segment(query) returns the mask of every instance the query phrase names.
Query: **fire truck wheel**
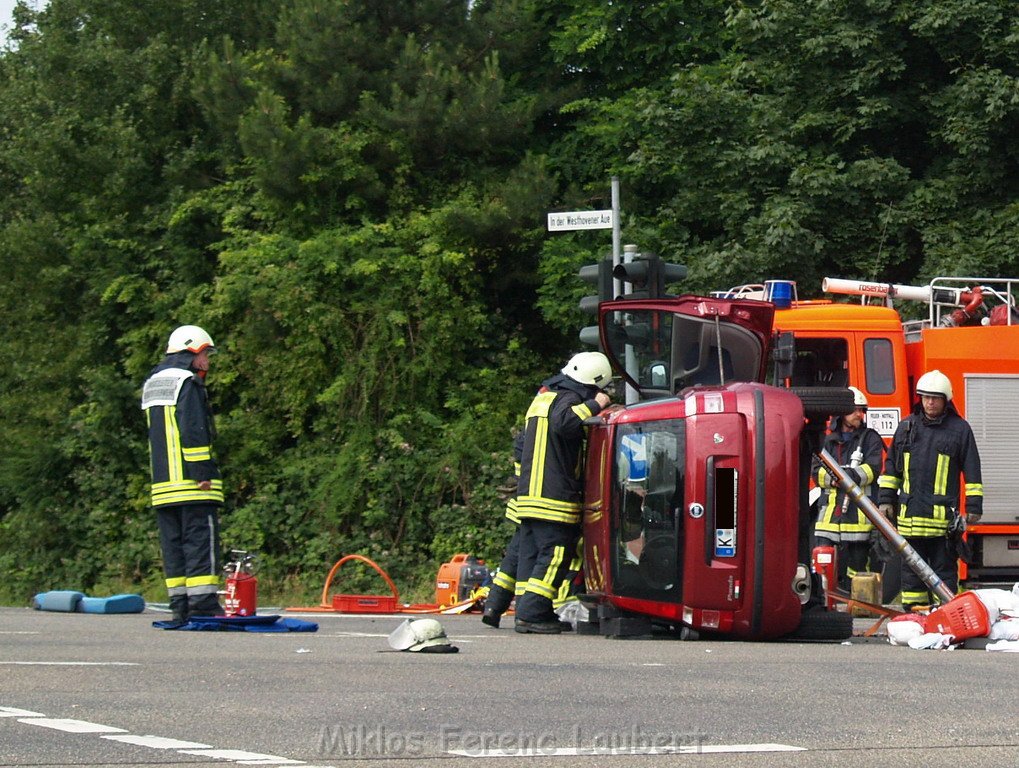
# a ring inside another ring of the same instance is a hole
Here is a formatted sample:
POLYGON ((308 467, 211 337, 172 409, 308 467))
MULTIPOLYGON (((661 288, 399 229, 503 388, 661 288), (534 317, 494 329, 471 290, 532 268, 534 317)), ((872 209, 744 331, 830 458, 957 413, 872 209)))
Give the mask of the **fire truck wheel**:
POLYGON ((787 637, 791 639, 812 640, 845 640, 852 636, 853 628, 853 618, 851 614, 836 611, 824 610, 807 610, 801 616, 801 622, 798 628, 787 637))
POLYGON ((833 415, 843 415, 851 413, 855 408, 853 393, 848 388, 832 387, 794 387, 790 390, 799 397, 803 404, 805 414, 808 419, 820 419, 824 420, 833 415))

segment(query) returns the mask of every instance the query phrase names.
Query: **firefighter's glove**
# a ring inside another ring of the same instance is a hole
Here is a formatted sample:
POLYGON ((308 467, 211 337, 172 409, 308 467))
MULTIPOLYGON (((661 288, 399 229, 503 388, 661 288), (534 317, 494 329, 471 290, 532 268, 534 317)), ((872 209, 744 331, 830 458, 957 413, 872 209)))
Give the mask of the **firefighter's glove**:
POLYGON ((982 517, 982 513, 971 513, 973 512, 967 514, 966 521, 968 525, 974 525, 979 523, 982 517))
POLYGON ((867 483, 867 479, 862 469, 844 465, 843 470, 851 481, 857 485, 862 487, 867 483))
POLYGON ((955 515, 952 519, 947 529, 947 535, 949 538, 956 539, 961 538, 967 527, 967 520, 960 515, 955 515))
POLYGON ((960 529, 954 530, 950 526, 948 534, 945 540, 946 549, 950 558, 960 560, 967 564, 972 563, 972 549, 970 545, 962 535, 965 528, 964 526, 960 529))
POLYGON ((881 514, 889 521, 894 523, 895 517, 894 505, 887 503, 882 503, 878 508, 881 514))
POLYGON ((871 530, 869 535, 871 551, 872 555, 883 563, 889 562, 895 556, 896 552, 891 543, 883 536, 877 528, 871 530))

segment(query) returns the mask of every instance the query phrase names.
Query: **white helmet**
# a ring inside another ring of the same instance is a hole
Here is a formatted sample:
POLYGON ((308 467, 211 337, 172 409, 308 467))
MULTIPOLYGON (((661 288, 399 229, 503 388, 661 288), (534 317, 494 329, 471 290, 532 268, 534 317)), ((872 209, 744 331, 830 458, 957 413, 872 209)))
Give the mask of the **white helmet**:
POLYGON ((938 370, 932 370, 922 375, 916 383, 916 394, 919 396, 938 396, 943 397, 947 400, 951 400, 953 396, 952 385, 948 377, 938 370))
POLYGON ((853 386, 849 386, 848 389, 853 393, 854 399, 854 405, 858 408, 866 408, 868 405, 868 400, 861 390, 853 386))
POLYGON ((392 649, 404 651, 419 652, 426 648, 440 646, 452 646, 441 624, 436 619, 407 619, 396 628, 388 637, 388 643, 392 649))
POLYGON ((186 325, 177 328, 170 334, 166 350, 167 354, 184 351, 188 351, 197 354, 204 349, 214 350, 214 342, 207 332, 200 327, 192 325, 186 325))
POLYGON ((607 387, 612 377, 611 366, 607 358, 602 352, 582 352, 574 355, 562 369, 563 374, 576 381, 583 384, 595 386, 601 389, 607 387))

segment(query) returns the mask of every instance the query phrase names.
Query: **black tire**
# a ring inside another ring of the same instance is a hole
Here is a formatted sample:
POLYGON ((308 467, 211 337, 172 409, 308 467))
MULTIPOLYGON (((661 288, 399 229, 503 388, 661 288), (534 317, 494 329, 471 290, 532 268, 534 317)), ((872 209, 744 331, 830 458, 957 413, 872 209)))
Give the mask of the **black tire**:
POLYGON ((839 416, 851 413, 855 408, 853 393, 848 388, 832 387, 794 387, 789 389, 800 398, 803 405, 805 414, 808 419, 820 419, 825 420, 830 416, 839 416))
POLYGON ((853 619, 852 614, 828 610, 808 610, 801 615, 801 622, 798 628, 786 637, 790 639, 813 640, 832 640, 841 641, 851 637, 853 630, 853 619))

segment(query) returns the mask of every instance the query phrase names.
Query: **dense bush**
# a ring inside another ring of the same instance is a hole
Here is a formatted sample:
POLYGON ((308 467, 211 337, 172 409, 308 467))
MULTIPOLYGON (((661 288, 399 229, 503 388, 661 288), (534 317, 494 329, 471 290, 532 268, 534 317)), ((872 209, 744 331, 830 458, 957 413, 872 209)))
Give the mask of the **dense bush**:
MULTIPOLYGON (((799 280, 801 296, 815 294, 823 273, 915 283, 937 273, 1016 274, 1017 180, 1014 134, 1019 114, 1019 30, 1006 0, 733 3, 699 0, 607 4, 598 0, 284 0, 53 0, 40 12, 19 5, 7 50, 0 55, 0 288, 4 366, 0 376, 0 599, 20 603, 43 588, 162 593, 154 522, 146 501, 146 450, 138 390, 173 326, 194 322, 208 328, 220 348, 209 381, 219 434, 215 444, 228 487, 223 544, 260 552, 267 593, 314 600, 328 567, 342 554, 358 552, 378 560, 412 597, 424 599, 438 565, 459 550, 497 560, 508 531, 501 516, 510 487, 512 434, 535 386, 577 347, 577 267, 608 250, 606 232, 546 235, 545 211, 608 207, 609 175, 623 179, 624 238, 691 266, 690 290, 780 276, 799 280)), ((354 569, 350 586, 369 589, 374 575, 354 569)))

